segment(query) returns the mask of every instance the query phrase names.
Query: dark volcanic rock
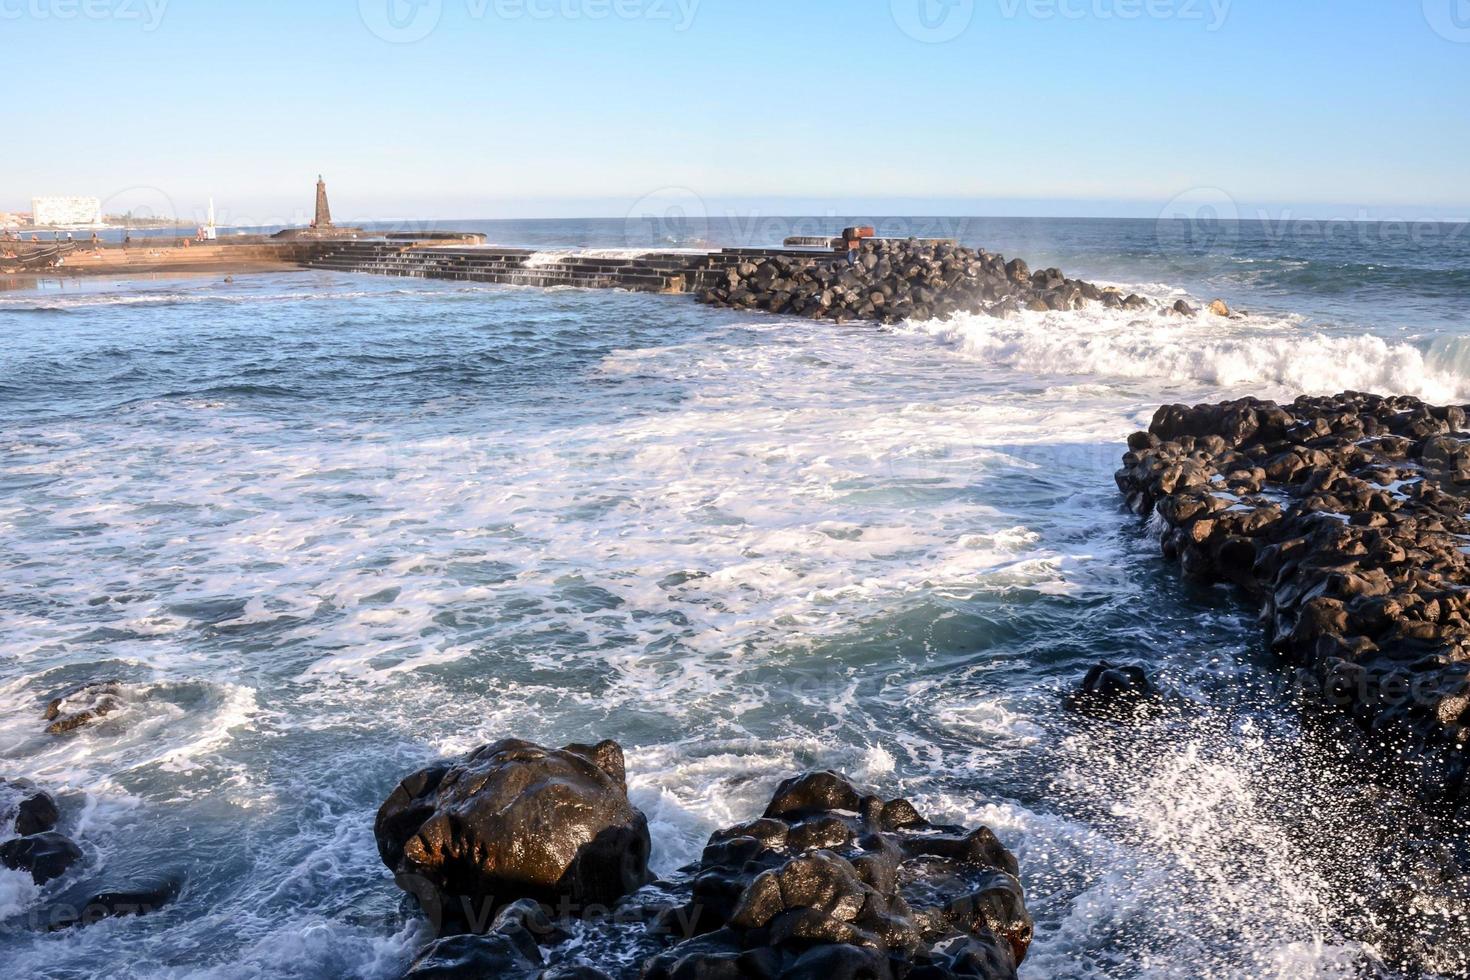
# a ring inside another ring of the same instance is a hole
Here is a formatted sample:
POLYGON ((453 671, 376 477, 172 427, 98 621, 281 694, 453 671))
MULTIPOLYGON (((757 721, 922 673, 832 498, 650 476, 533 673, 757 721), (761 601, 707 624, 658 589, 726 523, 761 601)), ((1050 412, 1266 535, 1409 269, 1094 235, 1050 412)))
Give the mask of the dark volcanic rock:
POLYGON ((15 824, 15 832, 23 837, 42 833, 56 829, 60 816, 59 808, 51 796, 43 792, 38 792, 18 803, 15 824))
POLYGON ((50 701, 44 713, 44 720, 50 723, 45 730, 49 734, 63 734, 77 729, 120 708, 122 691, 120 682, 111 681, 85 685, 50 701))
POLYGON ((23 779, 9 780, 0 779, 0 792, 11 798, 9 805, 0 805, 0 821, 8 822, 13 818, 14 832, 22 837, 54 830, 60 819, 59 809, 53 797, 36 787, 31 781, 23 779))
POLYGON ((544 909, 532 900, 521 900, 502 909, 484 935, 461 935, 442 938, 425 949, 411 967, 406 976, 415 980, 476 980, 483 977, 523 978, 537 980, 543 976, 543 957, 539 945, 559 942, 567 937, 551 921, 544 909))
POLYGON ((485 935, 459 935, 439 939, 423 950, 405 975, 405 980, 480 980, 493 977, 508 980, 610 980, 607 974, 586 966, 566 966, 548 967, 540 946, 565 942, 567 935, 552 923, 545 910, 528 899, 502 909, 485 935))
POLYGON ((1088 716, 1107 720, 1122 721, 1137 718, 1157 709, 1160 702, 1158 691, 1141 666, 1130 664, 1116 665, 1103 661, 1091 668, 1078 689, 1070 694, 1066 702, 1069 709, 1088 716))
POLYGON ((728 977, 839 978, 880 977, 1013 977, 1030 944, 1032 930, 1014 860, 989 830, 930 825, 908 802, 864 795, 838 774, 821 771, 783 782, 762 819, 716 833, 694 869, 689 903, 665 918, 665 924, 682 923, 693 936, 645 964, 646 980, 728 977))
POLYGON ((1387 398, 1351 392, 1332 397, 1303 397, 1287 406, 1251 399, 1216 405, 1162 407, 1148 432, 1135 434, 1116 480, 1132 509, 1162 522, 1162 550, 1195 582, 1233 582, 1258 601, 1272 646, 1295 665, 1302 697, 1346 717, 1368 736, 1362 743, 1383 756, 1382 775, 1415 776, 1420 792, 1466 798, 1466 747, 1470 742, 1470 537, 1470 436, 1464 407, 1433 407, 1411 397, 1387 398))
POLYGON ((646 819, 627 799, 621 748, 613 742, 551 750, 524 741, 506 740, 479 749, 454 765, 427 769, 406 779, 381 807, 374 827, 380 854, 403 888, 416 895, 442 933, 479 932, 498 909, 525 897, 554 906, 609 906, 647 882, 650 844, 646 819))
MULTIPOLYGON (((1033 935, 1015 860, 990 830, 931 824, 908 801, 864 794, 838 773, 817 771, 782 782, 761 818, 713 834, 699 862, 682 870, 670 881, 650 884, 610 908, 545 906, 527 898, 502 908, 487 929, 442 937, 424 950, 407 973, 414 980, 502 977, 511 980, 698 980, 702 978, 801 978, 835 980, 866 978, 1013 980, 1033 935)), ((464 762, 458 779, 474 779, 492 797, 491 784, 544 782, 571 773, 580 793, 547 806, 553 824, 578 819, 585 769, 563 757, 598 758, 621 777, 621 756, 610 742, 594 750, 572 746, 557 753, 512 740, 479 751, 464 762)), ((406 803, 425 799, 450 778, 446 769, 411 778, 379 816, 379 835, 388 856, 411 849, 394 820, 406 803)), ((453 812, 448 797, 436 800, 436 813, 453 812)), ((473 806, 465 814, 484 827, 473 806)))
POLYGON ((59 914, 52 917, 49 928, 56 930, 89 925, 110 918, 148 915, 161 909, 178 895, 179 884, 172 880, 161 880, 156 882, 134 883, 120 889, 101 891, 93 895, 78 908, 61 909, 59 914))
POLYGON ((1059 269, 1032 272, 1025 262, 941 241, 875 239, 863 242, 857 263, 850 266, 846 258, 820 254, 777 254, 732 265, 716 256, 698 278, 698 299, 707 304, 845 322, 851 320, 884 322, 946 318, 962 312, 1006 316, 1023 309, 1039 312, 1079 309, 1088 302, 1100 302, 1112 309, 1141 310, 1153 305, 1136 294, 1123 298, 1115 291, 1066 277, 1059 269))
POLYGON ((16 838, 0 844, 0 863, 12 870, 23 870, 29 872, 36 884, 44 884, 65 874, 82 856, 80 849, 69 838, 53 831, 25 837, 16 838))

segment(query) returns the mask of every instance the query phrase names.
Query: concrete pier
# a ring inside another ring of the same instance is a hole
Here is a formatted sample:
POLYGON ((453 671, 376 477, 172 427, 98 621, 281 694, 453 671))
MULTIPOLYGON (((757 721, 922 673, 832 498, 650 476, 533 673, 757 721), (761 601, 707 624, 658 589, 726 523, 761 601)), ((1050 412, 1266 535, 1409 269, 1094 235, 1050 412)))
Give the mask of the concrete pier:
POLYGON ((570 251, 561 257, 554 252, 499 246, 469 247, 383 241, 357 241, 316 244, 303 264, 311 268, 348 272, 545 287, 615 288, 658 293, 696 292, 722 280, 729 268, 779 255, 838 260, 829 249, 813 248, 733 248, 708 251, 653 251, 620 257, 570 251))

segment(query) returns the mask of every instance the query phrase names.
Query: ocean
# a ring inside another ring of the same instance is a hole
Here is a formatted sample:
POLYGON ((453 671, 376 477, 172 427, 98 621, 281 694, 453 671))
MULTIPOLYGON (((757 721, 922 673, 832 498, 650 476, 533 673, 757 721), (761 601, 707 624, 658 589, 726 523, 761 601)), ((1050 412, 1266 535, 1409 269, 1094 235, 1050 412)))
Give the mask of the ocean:
MULTIPOLYGON (((157 914, 48 935, 29 924, 62 890, 0 869, 0 955, 14 977, 396 977, 428 936, 376 855, 372 816, 399 779, 428 762, 509 735, 555 745, 615 738, 625 746, 631 795, 652 823, 654 870, 667 875, 697 857, 711 830, 756 817, 777 781, 807 767, 833 768, 946 822, 990 825, 1018 856, 1038 932, 1023 978, 1374 976, 1366 906, 1381 842, 1355 829, 1375 823, 1392 839, 1413 803, 1363 784, 1309 738, 1251 611, 1232 592, 1183 584, 1112 484, 1127 439, 1164 403, 1361 390, 1470 402, 1470 229, 1452 225, 899 218, 876 220, 880 234, 940 235, 1161 299, 1227 300, 1241 319, 1087 310, 870 327, 701 308, 689 297, 493 286, 318 272, 51 282, 0 292, 0 595, 7 625, 0 653, 0 776, 24 776, 55 792, 94 885, 166 874, 184 883, 178 900, 157 914), (1083 724, 1061 708, 1064 695, 1100 657, 1143 662, 1188 708, 1136 727, 1083 724), (123 708, 68 737, 43 734, 45 702, 84 682, 120 681, 123 708)), ((605 220, 465 223, 494 242, 548 250, 754 244, 841 228, 840 218, 658 224, 605 220)))

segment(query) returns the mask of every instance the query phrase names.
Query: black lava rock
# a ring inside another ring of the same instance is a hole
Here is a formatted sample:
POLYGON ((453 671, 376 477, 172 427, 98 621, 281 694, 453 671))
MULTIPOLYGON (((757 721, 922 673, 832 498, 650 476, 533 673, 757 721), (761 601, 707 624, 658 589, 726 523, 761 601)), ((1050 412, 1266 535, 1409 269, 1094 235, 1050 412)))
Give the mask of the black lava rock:
POLYGON ((173 880, 160 880, 152 882, 136 882, 121 888, 97 892, 77 908, 61 908, 51 917, 50 928, 56 930, 89 925, 110 918, 147 915, 156 912, 171 902, 178 895, 179 883, 173 880))
POLYGON ((863 242, 856 262, 819 254, 775 254, 753 261, 718 255, 710 257, 708 269, 697 273, 693 289, 703 303, 738 309, 750 309, 843 322, 859 320, 889 323, 907 319, 943 319, 963 312, 1005 317, 1023 309, 1039 312, 1074 310, 1094 301, 1113 309, 1143 310, 1152 304, 1136 294, 1123 298, 1117 291, 1067 277, 1057 268, 1032 272, 1024 262, 942 241, 873 239, 863 242))
POLYGON ((12 870, 23 870, 29 872, 36 884, 45 884, 64 875, 83 855, 78 846, 68 838, 53 831, 25 837, 16 838, 0 844, 0 863, 12 870))
POLYGON ((380 854, 403 888, 416 896, 442 933, 480 932, 496 911, 520 899, 569 908, 611 905, 649 881, 647 866, 650 844, 646 818, 628 801, 621 748, 614 742, 552 750, 519 740, 506 740, 479 749, 457 764, 427 769, 406 779, 381 807, 374 827, 380 854))
POLYGON ((1470 801, 1466 780, 1470 731, 1470 448, 1466 406, 1430 406, 1413 397, 1386 397, 1350 392, 1330 397, 1301 397, 1287 406, 1251 398, 1214 405, 1160 407, 1148 432, 1133 436, 1116 481, 1131 508, 1163 522, 1162 550, 1192 581, 1236 584, 1259 606, 1271 646, 1293 666, 1301 700, 1349 720, 1363 735, 1361 751, 1381 758, 1379 769, 1415 779, 1427 795, 1470 801))
POLYGON ((1134 664, 1115 665, 1104 660, 1090 669, 1078 689, 1067 696, 1067 707, 1077 713, 1104 720, 1123 721, 1140 718, 1157 709, 1160 703, 1159 692, 1142 667, 1134 664))
POLYGON ((29 779, 0 779, 0 793, 10 801, 0 809, 0 822, 8 822, 12 820, 15 833, 21 836, 38 834, 55 829, 60 819, 59 807, 52 796, 36 787, 29 779))
POLYGON ((693 874, 689 901, 663 920, 673 934, 680 923, 690 937, 644 965, 645 980, 715 977, 955 977, 1010 978, 1025 955, 1033 934, 1014 859, 986 827, 975 830, 930 824, 908 802, 865 795, 837 773, 818 771, 782 783, 761 819, 714 834, 693 874))

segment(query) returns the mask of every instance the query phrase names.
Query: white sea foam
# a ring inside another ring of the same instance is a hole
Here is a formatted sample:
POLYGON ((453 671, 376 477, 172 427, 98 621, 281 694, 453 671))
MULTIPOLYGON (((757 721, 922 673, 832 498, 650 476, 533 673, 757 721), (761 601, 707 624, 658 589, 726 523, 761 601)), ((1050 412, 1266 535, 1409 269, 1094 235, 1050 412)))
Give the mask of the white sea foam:
MULTIPOLYGON (((1339 955, 1310 909, 1311 879, 1263 872, 1215 887, 1211 875, 1240 869, 1218 849, 1188 854, 1178 819, 1249 821, 1244 767, 1185 757, 1157 777, 1109 769, 1121 809, 1087 822, 1042 790, 1016 801, 1017 771, 1040 765, 1071 780, 1030 665, 1016 661, 1017 645, 1096 639, 1090 619, 1137 585, 1139 544, 1108 483, 1125 434, 1145 423, 1161 397, 1210 397, 1230 385, 1291 387, 1319 368, 1360 386, 1414 363, 1397 345, 1326 347, 1294 325, 1065 314, 875 330, 733 315, 679 342, 625 344, 626 322, 651 314, 646 298, 599 295, 614 311, 612 352, 571 376, 560 394, 586 403, 574 417, 549 404, 508 411, 480 380, 424 403, 291 410, 222 392, 135 400, 112 411, 5 432, 5 474, 28 488, 0 496, 13 606, 0 681, 0 749, 30 776, 65 796, 68 824, 101 869, 137 853, 162 860, 176 844, 146 837, 155 820, 175 818, 217 873, 197 877, 174 919, 120 923, 18 946, 16 963, 84 975, 124 939, 139 964, 183 963, 179 976, 398 975, 424 934, 403 917, 370 835, 374 810, 395 780, 423 764, 511 734, 554 743, 614 736, 626 744, 631 795, 652 822, 655 870, 668 874, 698 856, 711 830, 758 816, 777 781, 808 767, 837 767, 888 796, 911 792, 934 817, 991 824, 1022 857, 1042 930, 1030 972, 1055 977, 1117 975, 1105 957, 1119 930, 1180 903, 1179 923, 1212 944, 1209 977, 1240 976, 1257 967, 1309 973, 1339 955), (118 676, 125 685, 120 711, 64 739, 41 734, 44 700, 79 683, 118 676), (1276 929, 1251 919, 1250 950, 1220 926, 1256 886, 1276 929), (1286 345, 1270 357, 1252 351, 1264 337, 1286 345), (1194 358, 1196 340, 1222 345, 1194 358), (1124 371, 1130 353, 1154 360, 1124 371), (1146 858, 1157 877, 1132 874, 1146 858)), ((542 304, 541 292, 474 291, 437 284, 424 290, 492 320, 482 303, 542 304)), ((1189 969, 1198 949, 1183 940, 1150 947, 1152 975, 1189 969)), ((347 298, 301 310, 301 331, 364 305, 347 298)), ((0 876, 0 910, 36 897, 0 876)))
MULTIPOLYGON (((611 249, 585 248, 579 249, 545 250, 533 252, 525 261, 525 266, 533 268, 542 267, 580 259, 603 259, 632 260, 657 251, 677 251, 671 250, 637 249, 611 249)), ((696 254, 697 250, 687 250, 692 254, 696 254)))
POLYGON ((1041 376, 1074 376, 1207 385, 1262 394, 1332 393, 1347 390, 1416 395, 1439 403, 1470 397, 1470 378, 1445 358, 1430 358, 1417 346, 1366 334, 1335 336, 1302 327, 1299 319, 1256 316, 1227 320, 1205 312, 1190 318, 1172 314, 1113 311, 1092 305, 1083 311, 1042 313, 1027 311, 1006 319, 971 314, 909 325, 907 329, 939 338, 962 353, 993 366, 1041 376))

